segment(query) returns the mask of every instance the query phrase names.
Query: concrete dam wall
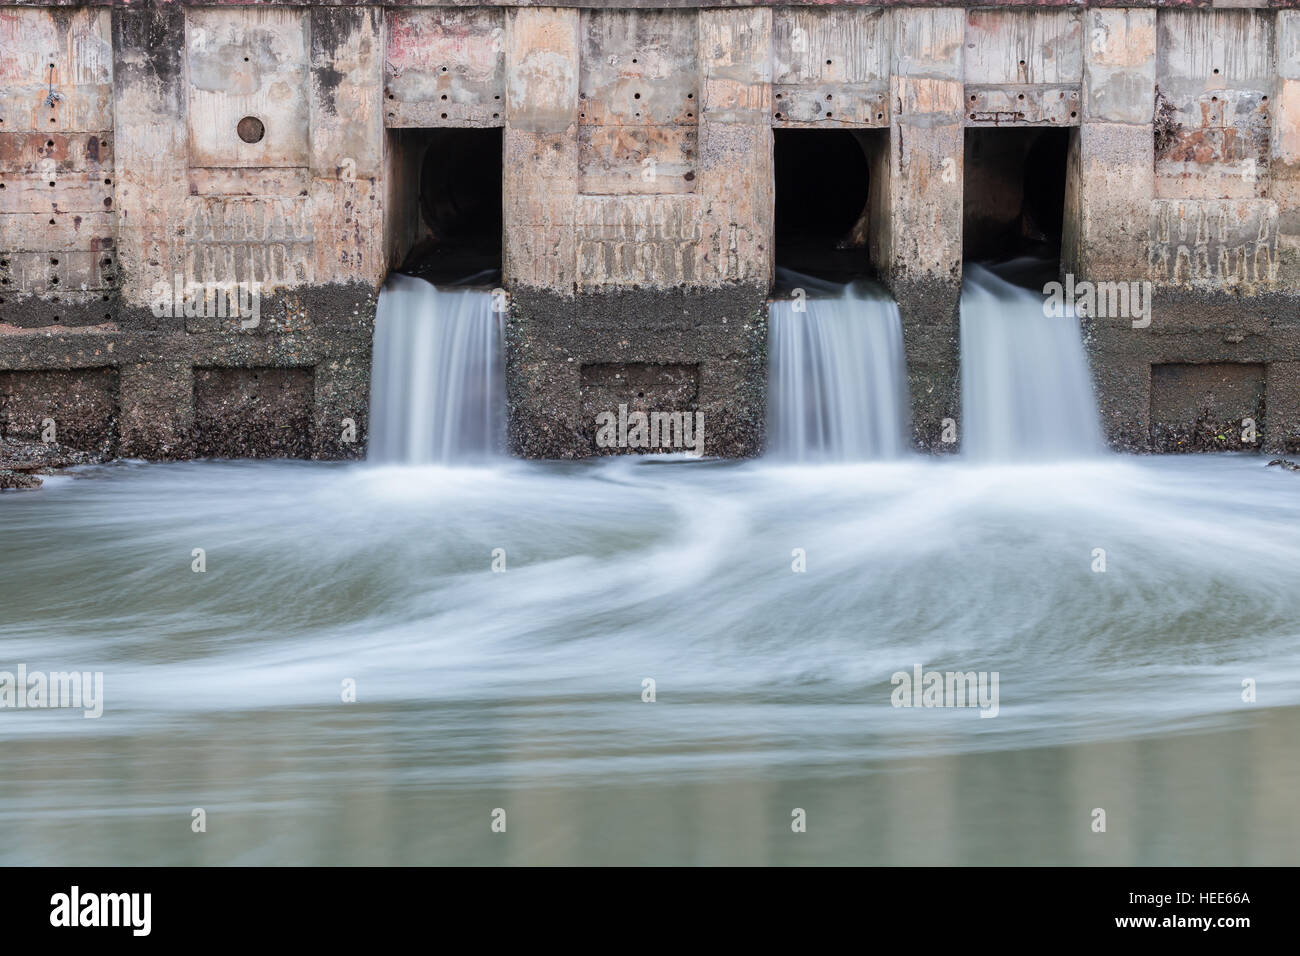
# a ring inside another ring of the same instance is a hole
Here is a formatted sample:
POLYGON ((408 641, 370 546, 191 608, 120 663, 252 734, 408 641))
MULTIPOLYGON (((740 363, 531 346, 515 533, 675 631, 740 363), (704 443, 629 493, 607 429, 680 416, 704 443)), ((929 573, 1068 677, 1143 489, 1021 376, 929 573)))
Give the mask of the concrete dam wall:
POLYGON ((1104 434, 1111 447, 1148 452, 1250 447, 1300 452, 1300 11, 1249 3, 1119 7, 1053 3, 963 7, 599 3, 563 8, 510 4, 104 3, 0 5, 0 437, 39 442, 53 422, 60 443, 105 454, 159 458, 222 456, 362 457, 365 453, 372 338, 379 286, 402 266, 460 276, 491 269, 504 319, 509 448, 518 456, 571 458, 597 454, 595 416, 603 409, 668 407, 705 413, 711 455, 754 456, 764 447, 769 304, 779 266, 815 256, 879 277, 901 310, 914 447, 944 452, 961 448, 959 301, 964 263, 1051 247, 1065 298, 1080 309, 1104 434))

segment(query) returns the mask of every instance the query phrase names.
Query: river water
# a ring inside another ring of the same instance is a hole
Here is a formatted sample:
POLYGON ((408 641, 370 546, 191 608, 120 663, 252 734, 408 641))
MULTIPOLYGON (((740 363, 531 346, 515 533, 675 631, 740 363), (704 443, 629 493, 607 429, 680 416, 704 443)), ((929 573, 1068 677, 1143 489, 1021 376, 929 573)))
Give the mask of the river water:
POLYGON ((0 863, 1293 863, 1300 861, 1300 612, 1300 478, 1250 457, 1103 458, 1015 467, 919 457, 870 464, 809 466, 629 458, 565 464, 507 461, 471 468, 277 462, 116 463, 49 478, 43 490, 0 496, 0 669, 103 671, 103 716, 86 720, 77 709, 0 710, 0 863), (891 675, 923 668, 999 673, 997 717, 969 708, 893 707, 891 675), (192 832, 195 808, 206 811, 206 833, 192 832), (1255 681, 1257 700, 1243 702, 1242 681, 1255 681), (807 832, 791 831, 796 809, 806 813, 807 832), (1106 811, 1106 832, 1093 832, 1094 810, 1106 811))

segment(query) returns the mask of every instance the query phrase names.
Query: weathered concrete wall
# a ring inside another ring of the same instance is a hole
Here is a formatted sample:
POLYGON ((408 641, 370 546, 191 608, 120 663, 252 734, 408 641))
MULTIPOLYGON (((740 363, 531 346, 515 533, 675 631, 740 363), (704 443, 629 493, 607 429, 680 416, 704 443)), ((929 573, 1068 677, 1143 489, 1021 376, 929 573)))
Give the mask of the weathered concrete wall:
POLYGON ((869 257, 900 302, 917 445, 943 451, 943 419, 960 420, 958 329, 968 128, 1055 127, 1071 130, 1061 268, 1081 279, 1155 283, 1153 322, 1137 329, 1127 318, 1089 320, 1086 331, 1107 432, 1120 448, 1199 448, 1243 407, 1255 408, 1263 446, 1293 449, 1300 441, 1300 332, 1300 12, 1251 3, 970 5, 595 2, 559 8, 532 3, 105 3, 0 4, 0 429, 22 432, 52 414, 80 442, 147 457, 218 453, 347 456, 364 452, 371 329, 377 288, 424 227, 414 211, 424 129, 501 127, 504 141, 502 281, 512 294, 507 353, 512 445, 522 455, 591 455, 593 401, 678 402, 708 413, 711 453, 750 455, 761 449, 766 377, 766 300, 774 273, 772 128, 879 130, 870 152, 869 257), (258 284, 260 319, 157 307, 178 284, 258 284), (284 424, 305 432, 301 441, 280 442, 284 424))

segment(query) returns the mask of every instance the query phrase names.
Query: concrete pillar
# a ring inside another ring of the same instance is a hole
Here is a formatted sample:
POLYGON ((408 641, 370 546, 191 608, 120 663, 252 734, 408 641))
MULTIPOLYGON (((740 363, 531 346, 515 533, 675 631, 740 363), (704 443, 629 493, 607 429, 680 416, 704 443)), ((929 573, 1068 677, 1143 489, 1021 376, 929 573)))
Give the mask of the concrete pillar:
POLYGON ((963 97, 962 67, 965 20, 964 9, 894 9, 891 139, 887 166, 890 228, 881 250, 887 279, 902 314, 910 386, 913 438, 917 446, 937 451, 956 450, 957 445, 941 442, 944 418, 959 420, 958 309, 961 270, 964 131, 962 121, 963 97))
POLYGON ((1146 277, 1149 219, 1154 190, 1153 108, 1156 70, 1156 11, 1152 9, 1090 9, 1085 11, 1083 101, 1080 127, 1071 144, 1069 202, 1062 245, 1062 269, 1093 281, 1133 281, 1146 277))
MULTIPOLYGON (((1156 11, 1152 9, 1086 9, 1081 122, 1071 141, 1067 182, 1067 206, 1062 239, 1062 273, 1073 273, 1079 280, 1132 282, 1146 279, 1149 272, 1149 235, 1152 201, 1155 195, 1153 113, 1156 76, 1156 11)), ((1134 329, 1130 318, 1087 319, 1085 329, 1104 431, 1111 446, 1143 450, 1149 443, 1150 375, 1150 329, 1134 329)))
POLYGON ((175 361, 157 361, 121 366, 119 376, 120 408, 120 456, 154 459, 181 458, 189 457, 193 412, 193 368, 187 358, 175 361))
POLYGON ((1272 198, 1278 206, 1277 281, 1279 290, 1294 292, 1300 289, 1300 10, 1278 10, 1276 16, 1276 68, 1272 114, 1270 171, 1272 198))
POLYGON ((383 12, 378 8, 314 6, 310 9, 310 166, 317 283, 364 283, 376 288, 384 278, 382 193, 379 185, 382 168, 384 136, 382 91, 384 36, 383 12))
POLYGON ((504 220, 503 273, 508 288, 531 287, 572 296, 576 278, 575 214, 577 205, 578 159, 577 126, 580 10, 573 9, 511 9, 506 21, 506 92, 507 100, 503 194, 504 220))
POLYGON ((313 386, 313 442, 312 457, 330 459, 363 458, 368 435, 369 357, 364 347, 369 335, 362 331, 353 334, 360 340, 356 348, 346 349, 336 345, 337 355, 323 357, 315 364, 313 386))
POLYGON ((709 268, 700 278, 703 284, 735 281, 768 289, 774 272, 773 228, 774 212, 771 111, 771 63, 772 13, 770 9, 701 10, 700 14, 701 104, 699 123, 699 193, 703 202, 701 216, 709 268))
POLYGON ((112 9, 114 74, 115 206, 118 212, 117 243, 122 275, 122 321, 182 327, 183 319, 155 319, 148 309, 151 288, 159 281, 171 282, 174 275, 182 271, 184 238, 179 235, 178 219, 185 206, 188 180, 184 53, 186 32, 184 7, 172 6, 112 9))

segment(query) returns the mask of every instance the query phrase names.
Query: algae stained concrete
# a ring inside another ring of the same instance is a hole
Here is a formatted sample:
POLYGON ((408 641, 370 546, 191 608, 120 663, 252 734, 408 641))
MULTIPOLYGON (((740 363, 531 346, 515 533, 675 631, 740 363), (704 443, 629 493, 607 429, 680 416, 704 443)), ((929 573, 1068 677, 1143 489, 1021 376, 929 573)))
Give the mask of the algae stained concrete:
POLYGON ((212 454, 364 455, 371 341, 378 288, 422 232, 410 214, 429 129, 502 129, 502 284, 510 294, 507 347, 511 450, 525 456, 595 455, 593 409, 621 395, 705 411, 709 454, 752 455, 762 450, 766 376, 766 305, 773 276, 773 128, 871 130, 868 256, 900 302, 916 448, 946 451, 944 420, 960 423, 958 300, 962 270, 965 130, 1052 126, 1069 133, 1061 270, 1080 280, 1153 283, 1152 323, 1136 328, 1127 317, 1090 316, 1084 326, 1105 432, 1115 448, 1166 451, 1255 407, 1261 449, 1293 449, 1300 441, 1297 331, 1300 271, 1300 14, 1290 9, 1022 4, 1012 8, 873 4, 537 7, 508 1, 487 6, 372 5, 0 4, 0 358, 7 422, 51 418, 91 451, 159 458, 212 454), (261 321, 156 306, 178 285, 258 284, 261 321), (1206 381, 1244 381, 1265 397, 1257 407, 1206 381), (288 389, 248 388, 262 370, 283 370, 288 389), (56 371, 87 384, 74 401, 56 371), (302 428, 290 444, 257 436, 302 428))

